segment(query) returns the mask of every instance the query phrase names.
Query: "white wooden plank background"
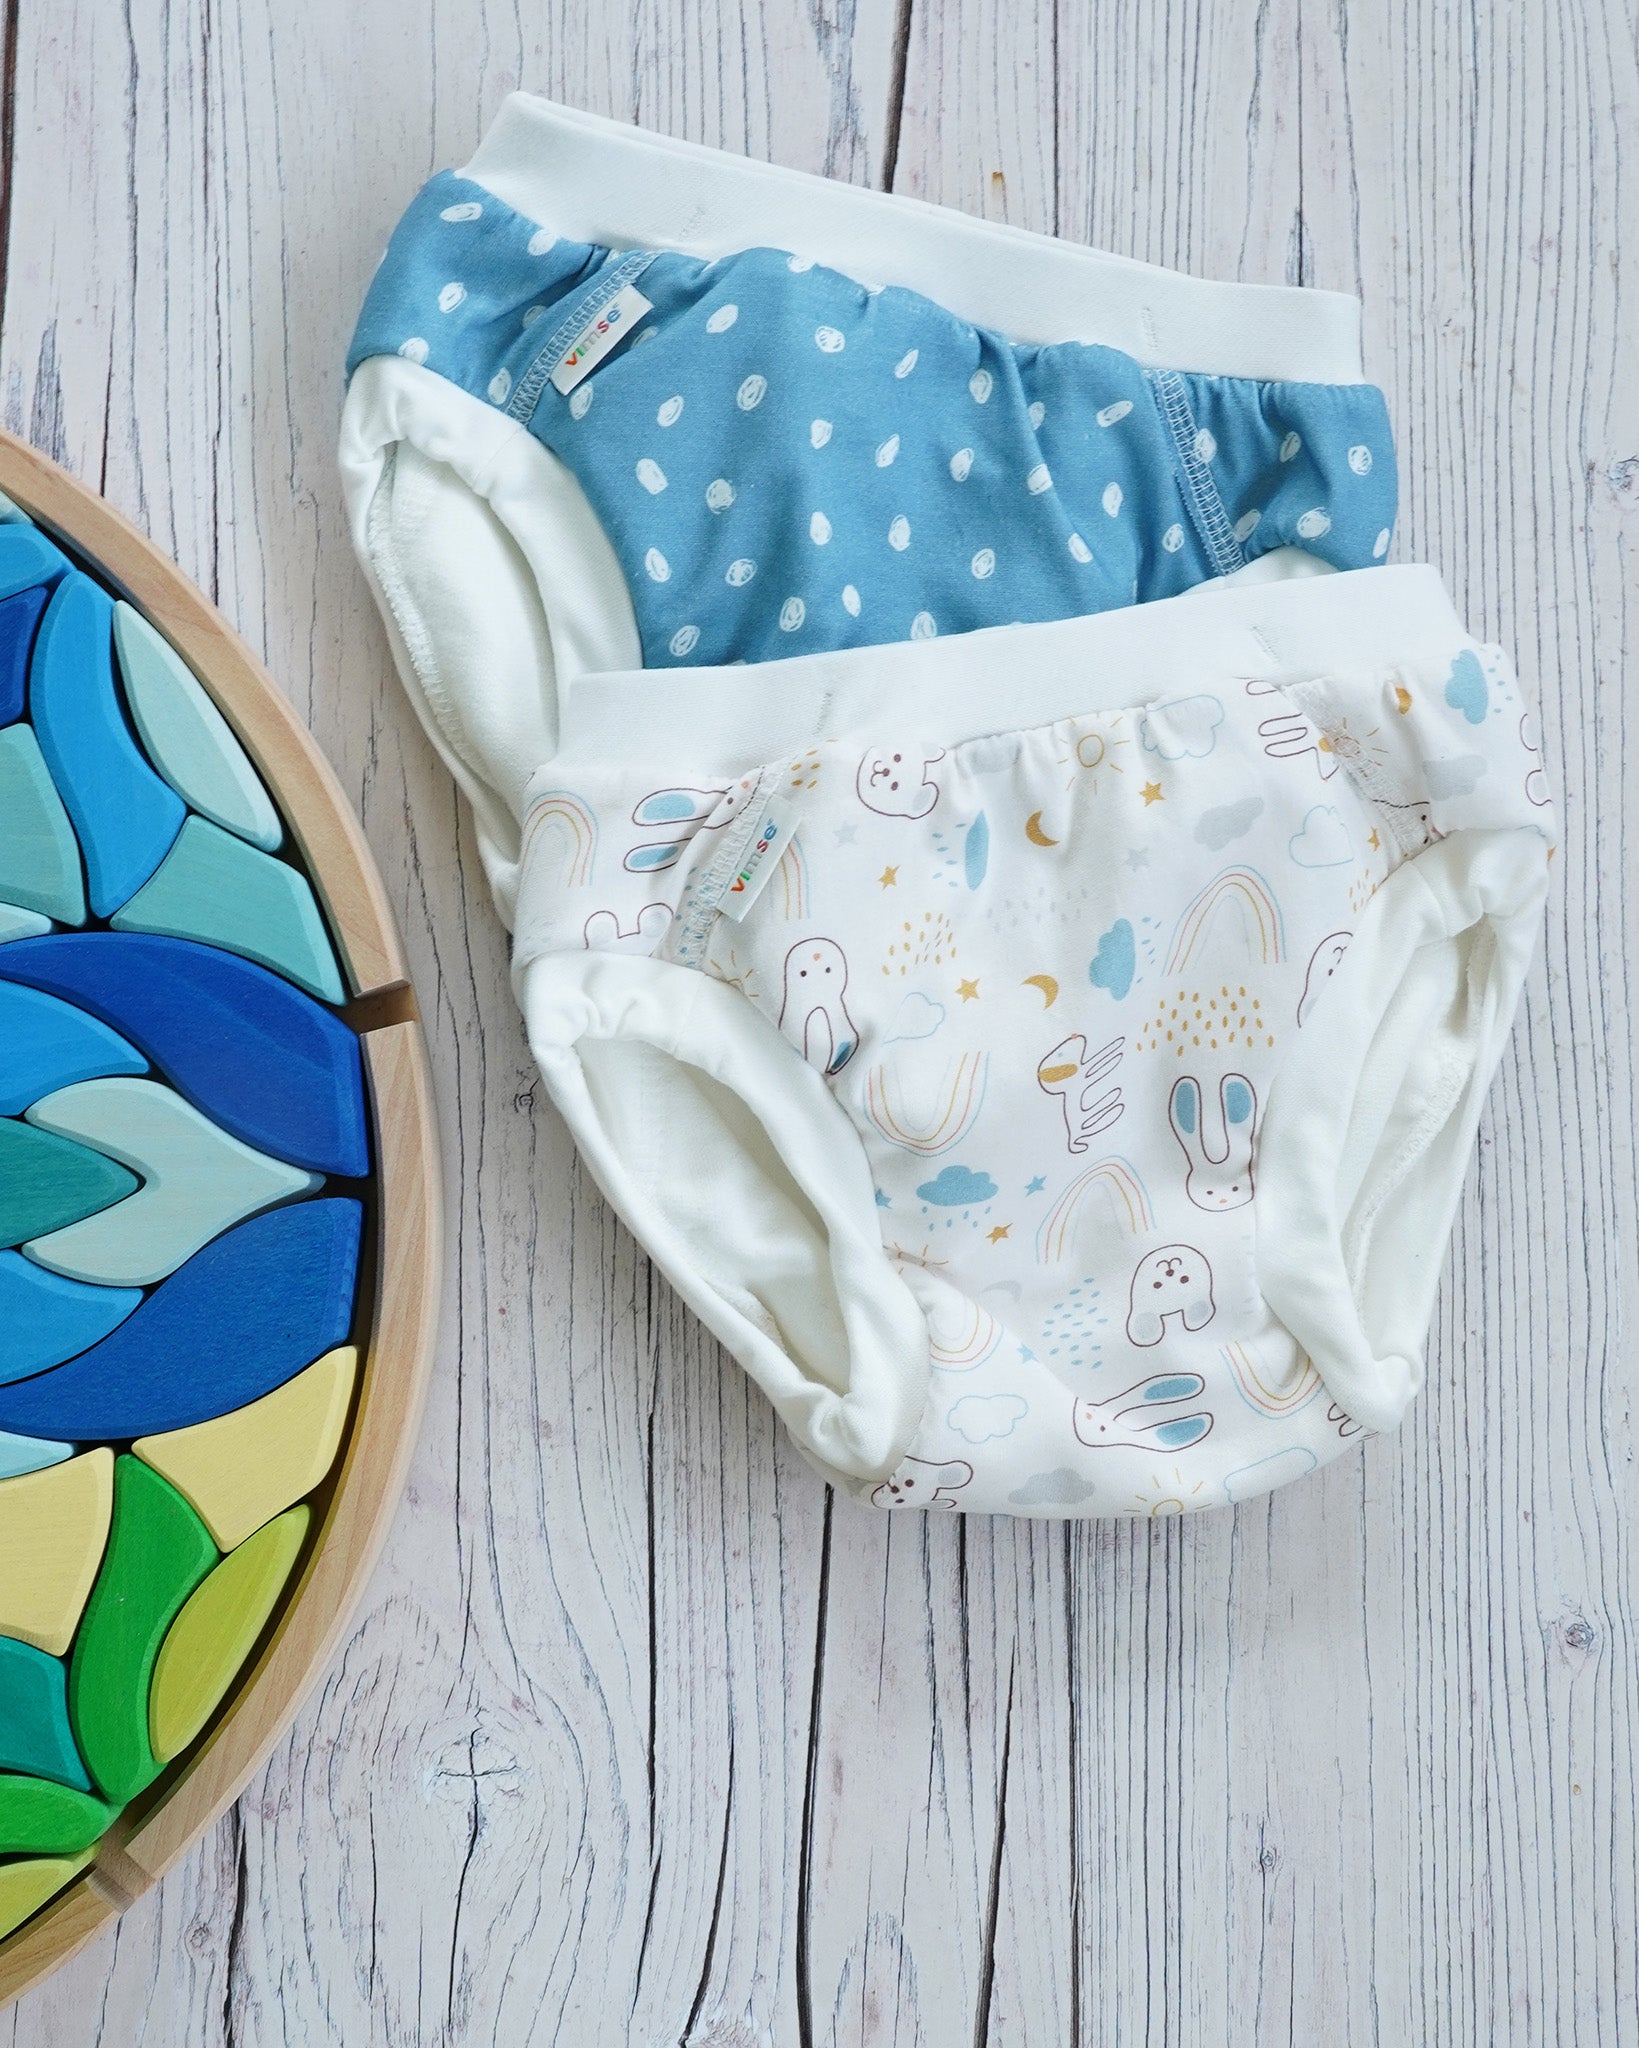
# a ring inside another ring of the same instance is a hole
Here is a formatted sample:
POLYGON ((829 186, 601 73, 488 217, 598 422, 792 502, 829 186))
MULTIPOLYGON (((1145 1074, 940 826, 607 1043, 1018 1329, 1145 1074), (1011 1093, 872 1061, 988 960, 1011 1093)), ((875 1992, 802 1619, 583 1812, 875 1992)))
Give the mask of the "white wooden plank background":
POLYGON ((1635 21, 1611 0, 631 0, 234 0, 8 0, 4 19, 3 416, 149 527, 263 651, 356 797, 404 927, 432 1042, 450 1181, 451 1284, 434 1396, 407 1503, 345 1654, 238 1810, 111 1933, 0 2020, 11 2048, 356 2044, 1190 2044, 1631 2044, 1639 2034, 1635 1413, 1634 814, 1639 792, 1625 693, 1639 515, 1635 21), (1215 274, 1356 288, 1400 435, 1406 494, 1396 554, 1437 561, 1479 631, 1511 642, 1539 702, 1568 829, 1545 953, 1491 1107, 1437 1314, 1429 1392, 1403 1431, 1269 1501, 1183 1523, 1073 1526, 883 1519, 830 1499, 605 1211, 535 1091, 468 825, 403 703, 344 539, 331 458, 348 328, 384 233, 423 177, 462 159, 515 84, 685 135, 1215 274))

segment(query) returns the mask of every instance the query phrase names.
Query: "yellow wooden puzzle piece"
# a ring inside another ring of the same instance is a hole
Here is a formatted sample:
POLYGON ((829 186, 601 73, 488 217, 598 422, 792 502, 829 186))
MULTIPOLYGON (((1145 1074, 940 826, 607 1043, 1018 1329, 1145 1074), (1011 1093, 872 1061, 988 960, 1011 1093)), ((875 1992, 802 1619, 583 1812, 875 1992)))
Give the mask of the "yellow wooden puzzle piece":
POLYGON ((0 1634, 18 1638, 54 1656, 62 1656, 70 1646, 103 1556, 111 1516, 114 1457, 112 1450, 101 1448, 50 1467, 0 1482, 0 1634))
POLYGON ((0 1937, 4 1937, 46 1903, 92 1861, 93 1849, 74 1856, 30 1858, 0 1864, 0 1937))

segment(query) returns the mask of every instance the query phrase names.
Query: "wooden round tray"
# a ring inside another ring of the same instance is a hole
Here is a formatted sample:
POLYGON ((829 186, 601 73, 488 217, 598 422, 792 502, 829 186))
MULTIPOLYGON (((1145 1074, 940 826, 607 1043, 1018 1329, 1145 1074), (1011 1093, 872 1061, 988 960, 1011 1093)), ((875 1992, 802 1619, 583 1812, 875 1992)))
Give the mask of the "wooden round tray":
POLYGON ((309 1517, 299 1560, 251 1652, 202 1731, 121 1811, 80 1873, 0 1944, 0 2004, 53 1970, 164 1873, 237 1796, 286 1728, 331 1656, 365 1585, 394 1511, 416 1434, 436 1326, 441 1262, 437 1144, 424 1044, 392 915, 358 823, 315 743, 244 643, 181 572, 105 502, 28 445, 0 432, 0 488, 76 565, 142 615, 204 686, 265 785, 284 826, 286 856, 312 888, 345 989, 328 1007, 359 1037, 371 1160, 369 1176, 344 1183, 364 1208, 354 1318, 347 1340, 359 1353, 351 1404, 330 1469, 303 1497, 309 1517))

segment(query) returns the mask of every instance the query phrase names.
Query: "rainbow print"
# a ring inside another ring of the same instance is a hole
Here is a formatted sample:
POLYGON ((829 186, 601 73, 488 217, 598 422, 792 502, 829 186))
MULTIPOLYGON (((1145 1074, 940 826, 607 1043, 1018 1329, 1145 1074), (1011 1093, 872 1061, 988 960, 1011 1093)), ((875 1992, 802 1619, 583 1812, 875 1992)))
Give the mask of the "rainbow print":
POLYGON ((525 865, 532 856, 538 860, 543 854, 535 851, 537 840, 555 827, 563 845, 562 887, 578 887, 590 881, 597 842, 597 824, 584 800, 566 791, 545 791, 531 806, 526 824, 520 861, 525 865))
POLYGON ((1056 1263, 1066 1256, 1083 1209, 1095 1189, 1103 1190, 1116 1229, 1136 1237, 1154 1229, 1154 1222, 1147 1191, 1135 1169, 1122 1157, 1112 1155, 1095 1163, 1071 1183, 1037 1230, 1036 1244, 1038 1263, 1056 1263))
POLYGON ((1286 956, 1282 916, 1270 887, 1254 869, 1234 866, 1219 873, 1191 902, 1180 918, 1166 967, 1168 975, 1183 969, 1203 947, 1213 922, 1226 910, 1240 918, 1250 956, 1264 963, 1280 962, 1286 956))
POLYGON ((968 1053, 942 1067, 925 1115, 915 1115, 904 1099, 904 1074, 880 1063, 867 1070, 863 1110, 872 1126, 895 1147, 923 1155, 934 1155, 958 1143, 970 1130, 982 1107, 988 1079, 989 1054, 968 1053))
POLYGON ((776 871, 776 879, 781 892, 780 898, 783 917, 788 920, 803 918, 808 915, 810 896, 807 865, 800 841, 796 839, 789 839, 776 871))
POLYGON ((1221 1348, 1221 1354, 1233 1377, 1238 1390, 1251 1407, 1266 1416, 1284 1416, 1296 1413, 1319 1393, 1322 1383, 1309 1355, 1298 1351, 1294 1370, 1288 1376, 1278 1379, 1270 1377, 1254 1347, 1234 1342, 1221 1348))
POLYGON ((1003 1336, 1003 1327, 995 1317, 977 1304, 961 1297, 959 1309, 941 1304, 939 1312, 929 1318, 930 1363, 934 1368, 947 1371, 967 1371, 979 1365, 995 1351, 1003 1336))

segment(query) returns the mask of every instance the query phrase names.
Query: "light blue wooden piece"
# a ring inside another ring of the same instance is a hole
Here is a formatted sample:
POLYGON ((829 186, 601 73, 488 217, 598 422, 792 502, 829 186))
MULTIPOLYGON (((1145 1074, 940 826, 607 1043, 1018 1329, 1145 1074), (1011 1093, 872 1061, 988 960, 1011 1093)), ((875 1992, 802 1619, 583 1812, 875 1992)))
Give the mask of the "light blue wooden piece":
POLYGON ((81 1009, 50 994, 16 982, 0 979, 0 1115, 17 1115, 39 1097, 78 1081, 104 1075, 145 1073, 147 1060, 115 1031, 81 1009))
POLYGON ((271 854, 283 839, 280 819, 256 771, 216 705, 168 642, 133 608, 119 600, 114 607, 114 640, 129 709, 150 760, 191 809, 271 854))
MULTIPOLYGON (((84 855, 89 901, 98 916, 108 917, 142 887, 173 845, 186 812, 180 798, 149 766, 127 726, 115 689, 112 648, 112 600, 86 576, 74 573, 59 583, 39 628, 30 675, 29 710, 44 758, 73 823, 84 855)), ((0 527, 0 542, 13 530, 0 527)))
POLYGON ((0 521, 0 600, 39 584, 56 583, 71 566, 66 556, 29 522, 20 518, 16 522, 0 521))
POLYGON ((64 1462, 73 1452, 73 1444, 0 1431, 0 1480, 19 1476, 64 1462))
POLYGON ((34 911, 0 900, 0 945, 12 940, 44 935, 54 929, 52 920, 34 911))
POLYGON ((0 490, 0 524, 18 524, 32 526, 32 522, 27 514, 4 492, 0 490))
MULTIPOLYGON (((56 1367, 103 1340, 134 1311, 143 1298, 140 1290, 83 1285, 50 1273, 11 1250, 0 1250, 0 1369, 0 1386, 56 1367)), ((32 1416, 25 1428, 35 1427, 32 1416)))
POLYGON ((86 909, 79 850, 65 807, 56 789, 35 734, 26 723, 15 723, 0 731, 0 898, 17 908, 74 925, 85 922, 86 909))
POLYGON ((346 993, 311 887, 295 869, 200 818, 190 816, 154 877, 110 919, 116 931, 139 931, 206 943, 240 954, 289 979, 321 1000, 340 1004, 346 993))
POLYGON ((261 1154, 222 1131, 171 1089, 153 1081, 124 1077, 86 1081, 34 1103, 27 1121, 45 1131, 92 1147, 142 1176, 142 1188, 117 1205, 24 1244, 25 1255, 62 1276, 107 1286, 155 1285, 217 1235, 256 1212, 319 1186, 323 1177, 261 1154))

